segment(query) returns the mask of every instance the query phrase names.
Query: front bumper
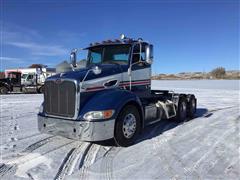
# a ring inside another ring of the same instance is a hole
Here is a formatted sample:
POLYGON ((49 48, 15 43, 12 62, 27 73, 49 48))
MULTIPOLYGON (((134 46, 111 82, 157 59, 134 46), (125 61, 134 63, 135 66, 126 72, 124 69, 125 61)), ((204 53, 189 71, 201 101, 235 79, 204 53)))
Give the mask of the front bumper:
POLYGON ((85 141, 100 141, 110 139, 114 137, 114 131, 115 119, 97 122, 79 121, 70 120, 66 120, 58 118, 52 118, 39 115, 38 116, 38 128, 40 132, 55 135, 59 135, 67 138, 85 141))

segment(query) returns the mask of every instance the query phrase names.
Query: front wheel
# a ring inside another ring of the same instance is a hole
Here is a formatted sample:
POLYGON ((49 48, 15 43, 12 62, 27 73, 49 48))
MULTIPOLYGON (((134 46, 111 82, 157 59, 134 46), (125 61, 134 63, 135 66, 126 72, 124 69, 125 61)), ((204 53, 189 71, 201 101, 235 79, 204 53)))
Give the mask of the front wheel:
POLYGON ((8 89, 6 87, 2 86, 1 88, 0 86, 0 94, 7 94, 8 93, 8 89))
POLYGON ((139 134, 140 128, 140 116, 138 110, 135 106, 131 105, 128 105, 122 109, 117 118, 115 127, 114 136, 115 141, 117 145, 125 147, 132 145, 136 139, 138 134, 139 134))

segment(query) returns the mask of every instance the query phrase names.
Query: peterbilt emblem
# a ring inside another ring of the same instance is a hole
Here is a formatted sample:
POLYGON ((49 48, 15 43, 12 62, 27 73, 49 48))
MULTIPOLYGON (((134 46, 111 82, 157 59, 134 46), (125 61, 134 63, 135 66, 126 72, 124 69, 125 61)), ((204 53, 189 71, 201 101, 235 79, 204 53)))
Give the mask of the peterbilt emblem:
POLYGON ((55 82, 57 84, 59 84, 63 81, 60 79, 56 79, 55 82))

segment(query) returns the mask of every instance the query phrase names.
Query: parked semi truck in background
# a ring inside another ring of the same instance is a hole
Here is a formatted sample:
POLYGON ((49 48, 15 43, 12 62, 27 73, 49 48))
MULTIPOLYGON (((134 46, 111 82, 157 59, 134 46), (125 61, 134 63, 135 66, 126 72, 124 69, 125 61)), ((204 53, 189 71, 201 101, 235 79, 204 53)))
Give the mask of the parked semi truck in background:
POLYGON ((120 39, 104 41, 91 44, 86 49, 88 53, 86 69, 79 69, 76 65, 77 48, 70 54, 73 69, 69 72, 60 73, 50 77, 45 81, 44 100, 40 108, 38 115, 38 128, 43 133, 47 133, 84 141, 100 141, 113 138, 118 146, 128 146, 134 143, 138 135, 147 125, 155 123, 163 119, 175 119, 181 122, 189 118, 193 118, 196 111, 196 104, 197 100, 193 94, 178 94, 171 91, 161 90, 151 90, 151 67, 153 60, 153 45, 145 41, 140 38, 136 40, 128 38, 123 35, 120 39))
POLYGON ((6 78, 2 79, 0 79, 0 94, 5 94, 11 92, 35 93, 43 93, 44 83, 46 79, 46 78, 55 74, 55 69, 53 68, 24 68, 20 69, 11 69, 5 70, 5 74, 6 78))

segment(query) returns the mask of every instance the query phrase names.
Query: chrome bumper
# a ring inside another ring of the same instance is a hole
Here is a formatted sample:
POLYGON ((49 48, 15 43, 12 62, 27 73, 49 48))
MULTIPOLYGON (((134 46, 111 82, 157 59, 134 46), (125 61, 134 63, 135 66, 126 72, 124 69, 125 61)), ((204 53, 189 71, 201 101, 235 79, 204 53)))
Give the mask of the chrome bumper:
POLYGON ((75 121, 67 120, 56 118, 45 117, 38 115, 38 128, 40 132, 49 134, 58 135, 68 138, 73 139, 85 141, 100 141, 109 139, 113 138, 114 134, 114 129, 115 119, 97 122, 79 121, 75 121))

